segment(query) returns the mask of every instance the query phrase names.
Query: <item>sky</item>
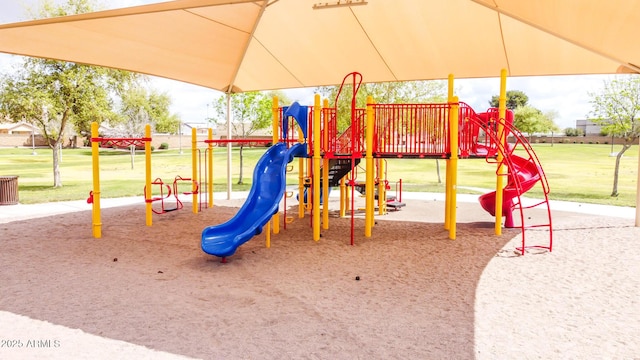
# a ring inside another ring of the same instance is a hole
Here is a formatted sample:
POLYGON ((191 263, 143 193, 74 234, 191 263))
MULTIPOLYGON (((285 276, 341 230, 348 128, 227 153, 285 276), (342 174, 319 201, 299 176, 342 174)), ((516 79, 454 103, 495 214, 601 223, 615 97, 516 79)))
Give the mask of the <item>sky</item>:
MULTIPOLYGON (((508 77, 507 82, 507 90, 521 90, 528 96, 530 105, 544 112, 553 111, 557 113, 556 124, 562 129, 575 126, 576 120, 585 119, 591 110, 590 94, 600 92, 606 79, 612 79, 614 75, 581 75, 578 76, 528 77, 508 77)), ((204 123, 207 117, 213 116, 211 103, 222 94, 218 91, 194 85, 162 78, 152 77, 151 84, 153 88, 170 96, 172 101, 171 112, 179 115, 183 122, 190 124, 204 123)), ((461 101, 466 103, 479 113, 489 107, 489 101, 493 95, 499 94, 500 79, 496 77, 479 79, 456 79, 454 83, 455 93, 461 101)), ((39 3, 39 0, 0 0, 0 23, 8 23, 28 19, 25 8, 39 3)), ((284 90, 285 94, 293 101, 298 101, 303 105, 313 105, 314 88, 284 90)), ((157 2, 162 0, 102 0, 103 8, 117 8, 157 2)), ((19 62, 19 57, 4 54, 0 54, 0 74, 10 71, 12 64, 19 62)), ((496 69, 496 76, 499 76, 500 69, 496 69)), ((367 74, 362 74, 365 83, 367 74)))

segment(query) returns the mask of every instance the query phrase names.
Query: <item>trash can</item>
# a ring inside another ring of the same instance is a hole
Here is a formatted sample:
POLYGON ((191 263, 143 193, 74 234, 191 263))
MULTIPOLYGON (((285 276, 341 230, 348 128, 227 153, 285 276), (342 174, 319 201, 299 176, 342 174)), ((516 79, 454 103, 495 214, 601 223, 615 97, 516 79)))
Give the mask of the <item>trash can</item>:
POLYGON ((13 205, 18 204, 18 176, 0 176, 0 205, 13 205))

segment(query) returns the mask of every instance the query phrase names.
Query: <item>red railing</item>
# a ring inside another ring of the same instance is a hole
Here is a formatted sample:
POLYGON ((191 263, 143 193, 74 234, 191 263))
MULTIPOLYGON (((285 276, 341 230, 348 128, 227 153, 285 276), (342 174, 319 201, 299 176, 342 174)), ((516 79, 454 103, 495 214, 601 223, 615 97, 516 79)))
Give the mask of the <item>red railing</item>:
MULTIPOLYGON (((477 157, 492 157, 497 155, 498 147, 494 136, 489 136, 488 132, 495 133, 497 130, 497 125, 499 118, 499 108, 490 108, 485 112, 481 113, 477 113, 468 105, 461 102, 459 114, 460 119, 459 132, 459 146, 460 150, 459 155, 462 157, 476 156, 477 157)), ((511 128, 513 121, 513 112, 507 109, 506 114, 505 125, 511 128)))
POLYGON ((351 125, 346 129, 333 141, 328 142, 330 146, 326 149, 326 153, 338 158, 341 155, 349 155, 353 154, 355 158, 362 157, 365 150, 364 142, 365 130, 365 119, 366 109, 356 109, 355 113, 355 117, 352 121, 351 125))
POLYGON ((471 107, 466 104, 461 102, 459 108, 459 138, 458 142, 459 148, 459 156, 464 158, 474 154, 480 133, 480 128, 479 123, 482 122, 479 117, 471 107))
POLYGON ((373 104, 375 121, 374 138, 374 150, 375 156, 415 156, 419 157, 432 156, 446 157, 450 151, 449 136, 449 115, 450 105, 445 103, 439 104, 373 104))
POLYGON ((321 147, 322 151, 325 155, 329 156, 335 152, 337 142, 339 137, 339 133, 337 121, 337 108, 323 108, 321 116, 322 116, 321 131, 321 147))
MULTIPOLYGON (((433 103, 429 104, 373 104, 374 122, 373 157, 437 157, 444 158, 450 156, 449 120, 451 104, 445 103, 433 103)), ((339 157, 363 157, 365 149, 366 109, 353 109, 350 127, 341 132, 338 123, 338 113, 336 108, 322 108, 321 113, 320 149, 323 156, 332 158, 339 157)), ((499 110, 493 107, 482 113, 477 113, 467 104, 459 102, 459 153, 460 157, 496 156, 497 146, 491 136, 487 136, 486 131, 495 131, 499 110)), ((292 119, 287 119, 288 123, 286 138, 280 125, 280 141, 295 142, 299 136, 296 122, 292 119)), ((309 155, 313 155, 313 107, 309 106, 307 124, 309 155)), ((513 121, 513 113, 507 110, 506 123, 511 125, 513 121)), ((282 123, 282 109, 279 115, 282 123)))

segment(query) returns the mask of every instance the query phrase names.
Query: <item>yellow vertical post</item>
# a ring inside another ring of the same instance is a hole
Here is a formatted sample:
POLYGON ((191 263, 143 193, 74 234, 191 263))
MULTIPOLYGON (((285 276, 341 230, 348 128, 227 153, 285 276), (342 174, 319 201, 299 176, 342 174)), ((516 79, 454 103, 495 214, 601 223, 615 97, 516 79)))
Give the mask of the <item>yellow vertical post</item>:
POLYGON ((372 149, 373 151, 373 129, 374 125, 373 106, 373 98, 370 96, 367 97, 366 118, 366 128, 365 133, 366 153, 365 157, 366 163, 365 202, 366 200, 365 213, 365 237, 370 237, 372 233, 372 229, 374 222, 374 175, 372 149))
POLYGON ((265 227, 265 244, 266 248, 270 248, 271 244, 271 221, 268 221, 265 227))
MULTIPOLYGON (((635 222, 635 224, 634 222, 635 227, 640 227, 640 146, 639 147, 638 163, 637 174, 637 182, 636 201, 635 222)), ((639 137, 639 141, 638 145, 640 145, 640 141, 639 137)))
MULTIPOLYGON (((227 177, 227 200, 231 199, 232 187, 231 176, 232 178, 232 143, 228 141, 227 146, 227 167, 226 171, 227 177)), ((231 93, 226 93, 226 108, 227 120, 226 124, 227 128, 227 133, 226 135, 228 140, 232 140, 232 129, 231 124, 233 115, 231 109, 231 93)))
MULTIPOLYGON (((496 183, 495 210, 495 235, 502 235, 502 219, 503 197, 503 181, 505 168, 503 163, 504 157, 503 151, 498 151, 497 156, 497 162, 498 166, 497 170, 496 183)), ((504 122, 506 118, 506 69, 502 69, 500 79, 499 111, 499 120, 497 128, 498 140, 500 144, 499 148, 506 149, 506 132, 504 126, 504 122)))
MULTIPOLYGON (((92 141, 92 145, 93 181, 93 188, 92 192, 93 196, 92 209, 92 231, 94 238, 101 238, 101 216, 100 199, 101 195, 100 186, 99 151, 99 143, 96 141, 92 141)), ((98 138, 98 124, 95 122, 91 122, 91 138, 98 138)))
MULTIPOLYGON (((198 198, 197 187, 196 183, 198 176, 198 167, 197 144, 197 130, 195 127, 191 129, 192 131, 192 212, 197 215, 198 211, 198 198)), ((174 194, 177 196, 179 194, 174 194)))
MULTIPOLYGON (((145 188, 146 220, 146 226, 152 226, 152 207, 151 198, 152 194, 151 183, 151 141, 145 141, 145 188)), ((150 140, 151 137, 151 132, 149 123, 145 127, 145 137, 150 140)))
POLYGON ((377 160, 378 164, 378 208, 379 210, 377 214, 382 215, 386 214, 386 179, 385 175, 386 171, 385 167, 385 163, 383 159, 377 160))
MULTIPOLYGON (((213 148, 213 143, 209 141, 208 145, 208 149, 209 157, 205 156, 208 162, 207 167, 208 167, 207 182, 208 204, 209 207, 213 207, 214 203, 213 184, 213 155, 214 157, 213 148)), ((208 128, 208 140, 213 140, 213 132, 212 128, 208 128)))
POLYGON ((304 194, 305 189, 304 185, 304 181, 305 175, 304 177, 305 159, 303 158, 299 158, 298 163, 298 200, 299 204, 298 209, 298 218, 304 218, 305 210, 305 204, 306 202, 304 194))
MULTIPOLYGON (((322 175, 322 196, 323 200, 322 205, 322 224, 324 230, 329 228, 329 169, 329 159, 326 157, 323 158, 322 175)), ((323 127, 322 131, 323 135, 323 153, 328 149, 328 116, 323 116, 323 127)), ((324 109, 329 107, 328 99, 323 99, 323 113, 324 109)))
MULTIPOLYGON (((447 231, 450 227, 450 220, 451 198, 451 167, 450 160, 448 157, 445 161, 445 212, 444 227, 447 231)), ((453 74, 449 74, 448 79, 448 94, 447 103, 453 103, 454 85, 454 78, 453 74)))
POLYGON ((351 198, 350 189, 351 188, 347 187, 345 189, 345 216, 347 212, 351 210, 351 202, 350 204, 351 198))
MULTIPOLYGON (((280 213, 278 212, 274 214, 271 219, 273 222, 273 233, 275 234, 279 234, 280 230, 280 213)), ((285 191, 284 196, 286 196, 286 192, 285 191)))
MULTIPOLYGON (((275 144, 279 142, 279 120, 280 116, 279 101, 277 96, 273 96, 272 107, 272 143, 275 144)), ((283 121, 287 121, 287 119, 282 119, 283 121)))
POLYGON ((340 181, 340 205, 339 216, 343 218, 346 214, 346 207, 347 191, 344 176, 340 181))
POLYGON ((320 237, 320 164, 321 160, 320 151, 320 130, 321 112, 320 95, 316 93, 314 100, 313 129, 313 178, 312 182, 313 188, 313 201, 312 205, 313 229, 313 241, 319 241, 320 237))
POLYGON ((459 105, 457 96, 452 97, 453 102, 451 106, 450 125, 450 135, 451 153, 450 162, 451 172, 450 179, 451 183, 450 188, 450 194, 449 231, 449 238, 453 240, 456 238, 456 216, 457 198, 456 200, 457 192, 457 173, 458 151, 458 137, 459 105))
MULTIPOLYGON (((272 105, 272 144, 275 144, 279 142, 279 121, 280 113, 279 108, 278 97, 274 95, 272 105)), ((272 217, 273 223, 273 233, 278 234, 280 230, 280 213, 276 212, 272 217)), ((286 185, 286 179, 285 181, 285 187, 286 185)))

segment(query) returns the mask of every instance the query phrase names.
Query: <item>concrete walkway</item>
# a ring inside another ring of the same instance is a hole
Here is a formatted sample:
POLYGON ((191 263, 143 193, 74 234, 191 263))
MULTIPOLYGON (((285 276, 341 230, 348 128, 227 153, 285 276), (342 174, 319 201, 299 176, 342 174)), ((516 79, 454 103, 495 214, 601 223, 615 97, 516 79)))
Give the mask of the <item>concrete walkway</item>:
MULTIPOLYGON (((46 203, 8 205, 0 206, 0 223, 8 223, 14 221, 24 220, 78 211, 91 211, 92 205, 83 200, 46 203)), ((623 207, 550 200, 551 211, 561 211, 634 219, 636 211, 634 207, 623 207)), ((144 204, 144 197, 134 197, 101 199, 101 207, 106 208, 139 204, 144 204)), ((444 193, 403 192, 402 199, 444 201, 444 193)), ((458 194, 457 201, 462 202, 478 202, 478 195, 458 194)), ((246 198, 249 192, 233 192, 231 198, 237 200, 246 198)), ((214 200, 223 200, 227 198, 226 192, 214 193, 214 200)), ((530 199, 523 197, 524 204, 540 202, 538 199, 530 199)), ((191 202, 191 196, 183 196, 180 201, 191 202)), ((339 197, 338 191, 330 193, 330 197, 339 197)))

